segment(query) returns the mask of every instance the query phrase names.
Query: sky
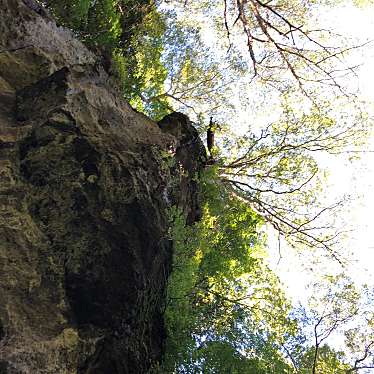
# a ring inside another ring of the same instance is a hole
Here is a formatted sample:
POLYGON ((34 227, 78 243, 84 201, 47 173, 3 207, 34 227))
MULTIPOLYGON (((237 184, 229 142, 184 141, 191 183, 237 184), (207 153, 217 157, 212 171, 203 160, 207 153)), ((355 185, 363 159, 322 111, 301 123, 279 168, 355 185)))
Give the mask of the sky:
MULTIPOLYGON (((366 148, 368 152, 361 155, 361 160, 355 164, 346 166, 341 172, 337 173, 337 180, 347 178, 343 175, 351 175, 349 185, 353 192, 356 192, 359 197, 355 207, 351 212, 351 218, 356 226, 356 232, 352 233, 351 242, 356 251, 359 263, 357 271, 362 273, 355 276, 362 281, 368 280, 374 287, 374 176, 374 133, 368 141, 366 148)), ((342 22, 353 24, 353 31, 358 35, 365 35, 374 41, 374 3, 369 11, 366 9, 348 8, 342 11, 342 22)), ((359 73, 359 86, 363 96, 366 99, 373 105, 370 109, 373 114, 374 103, 374 45, 366 51, 366 56, 365 61, 359 73)))
MULTIPOLYGON (((364 147, 367 152, 358 154, 359 159, 352 162, 348 161, 349 155, 325 158, 320 165, 328 170, 329 176, 323 191, 327 200, 330 198, 334 199, 347 193, 353 196, 353 200, 346 208, 343 215, 338 219, 352 230, 341 243, 341 247, 352 252, 352 260, 349 270, 350 275, 359 284, 367 283, 374 288, 374 133, 364 147)), ((302 301, 306 297, 305 288, 316 277, 316 269, 300 273, 304 265, 303 258, 295 257, 293 251, 282 242, 282 259, 278 264, 278 244, 275 239, 270 236, 269 241, 271 266, 277 273, 287 288, 287 293, 296 301, 302 301)), ((353 5, 339 7, 333 12, 326 13, 321 21, 352 37, 362 38, 363 36, 374 40, 374 5, 370 8, 358 8, 353 5)), ((357 82, 363 98, 368 101, 367 108, 373 115, 374 101, 374 43, 373 46, 365 49, 356 58, 362 65, 357 74, 357 82)))

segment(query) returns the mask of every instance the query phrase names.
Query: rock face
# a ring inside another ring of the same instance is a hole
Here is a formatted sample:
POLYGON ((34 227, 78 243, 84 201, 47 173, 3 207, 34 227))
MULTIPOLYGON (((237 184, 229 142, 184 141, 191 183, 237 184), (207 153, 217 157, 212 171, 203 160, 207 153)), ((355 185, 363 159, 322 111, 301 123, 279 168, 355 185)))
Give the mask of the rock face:
POLYGON ((93 55, 67 31, 57 27, 53 21, 30 6, 30 1, 0 0, 0 374, 41 373, 74 373, 94 374, 147 373, 160 358, 165 337, 163 322, 166 282, 171 269, 172 243, 168 234, 170 208, 177 205, 184 213, 189 224, 200 217, 196 178, 206 159, 204 147, 187 117, 179 113, 170 114, 158 125, 134 110, 122 99, 93 55))

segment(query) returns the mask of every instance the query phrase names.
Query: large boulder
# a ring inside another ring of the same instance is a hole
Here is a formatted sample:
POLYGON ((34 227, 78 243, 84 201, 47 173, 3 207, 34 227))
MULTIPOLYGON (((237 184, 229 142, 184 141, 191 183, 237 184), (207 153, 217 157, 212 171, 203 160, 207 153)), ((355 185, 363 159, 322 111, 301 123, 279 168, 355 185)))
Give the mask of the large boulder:
POLYGON ((179 113, 170 115, 158 124, 132 109, 121 97, 95 57, 68 31, 58 27, 49 17, 21 0, 0 0, 0 374, 41 373, 83 373, 87 374, 146 373, 160 360, 165 336, 163 317, 166 282, 171 269, 173 244, 169 236, 169 212, 173 206, 179 207, 190 224, 199 219, 200 213, 196 177, 206 161, 205 150, 188 118, 179 113))

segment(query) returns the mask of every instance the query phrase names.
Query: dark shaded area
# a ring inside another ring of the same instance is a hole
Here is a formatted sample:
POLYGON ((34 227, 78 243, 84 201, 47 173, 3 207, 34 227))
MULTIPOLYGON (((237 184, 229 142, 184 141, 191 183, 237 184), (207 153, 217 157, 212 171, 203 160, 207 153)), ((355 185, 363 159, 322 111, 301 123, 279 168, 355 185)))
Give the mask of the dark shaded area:
POLYGON ((5 332, 3 324, 1 320, 0 321, 0 342, 4 339, 5 335, 5 332))
POLYGON ((196 221, 200 220, 202 213, 200 207, 198 181, 202 168, 207 162, 207 157, 205 148, 196 130, 187 116, 182 113, 174 112, 162 119, 158 124, 162 131, 176 137, 178 141, 175 152, 175 168, 182 168, 187 172, 188 178, 182 179, 177 189, 177 194, 173 195, 173 205, 178 205, 185 211, 187 218, 187 224, 191 224, 196 221))
POLYGON ((8 363, 5 361, 0 360, 0 374, 7 374, 8 372, 8 363))

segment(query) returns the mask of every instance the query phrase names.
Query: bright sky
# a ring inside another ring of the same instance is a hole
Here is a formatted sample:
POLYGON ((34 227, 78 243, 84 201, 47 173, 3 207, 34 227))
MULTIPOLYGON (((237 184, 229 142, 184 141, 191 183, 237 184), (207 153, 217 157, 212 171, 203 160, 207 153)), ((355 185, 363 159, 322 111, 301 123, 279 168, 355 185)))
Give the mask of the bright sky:
MULTIPOLYGON (((324 190, 326 196, 337 198, 346 192, 356 197, 341 220, 354 229, 341 244, 342 248, 347 248, 352 251, 357 263, 353 263, 350 271, 353 278, 359 283, 367 283, 374 287, 374 135, 365 147, 369 152, 360 155, 360 160, 350 163, 345 156, 325 160, 325 165, 328 169, 330 174, 328 184, 324 190)), ((333 12, 326 13, 323 22, 353 37, 374 39, 374 4, 368 8, 358 8, 352 5, 342 7, 333 12)), ((277 244, 274 240, 271 244, 272 250, 273 266, 288 289, 288 294, 295 300, 302 300, 306 296, 305 287, 316 275, 316 268, 309 273, 299 274, 302 267, 301 259, 295 259, 290 249, 282 245, 282 261, 276 266, 278 251, 277 244)), ((374 42, 373 46, 366 48, 359 60, 364 63, 358 73, 358 83, 364 99, 371 101, 373 106, 368 105, 368 111, 374 114, 374 42)))
MULTIPOLYGON (((373 215, 374 209, 374 134, 369 140, 366 148, 369 152, 362 155, 359 163, 347 166, 343 166, 343 169, 335 172, 337 181, 341 180, 345 182, 347 175, 351 175, 348 185, 354 193, 357 193, 360 197, 350 215, 352 222, 357 227, 356 232, 352 233, 350 243, 356 252, 359 262, 356 269, 356 277, 363 282, 370 282, 374 288, 374 217, 373 215)), ((359 37, 364 35, 374 41, 374 2, 371 7, 366 9, 360 9, 356 7, 346 7, 341 12, 340 22, 340 27, 349 27, 350 32, 354 35, 359 37)), ((371 102, 372 107, 367 109, 374 115, 374 44, 366 50, 365 57, 365 61, 359 73, 359 86, 362 93, 363 97, 371 102)), ((345 185, 343 183, 336 184, 338 189, 345 185)))

